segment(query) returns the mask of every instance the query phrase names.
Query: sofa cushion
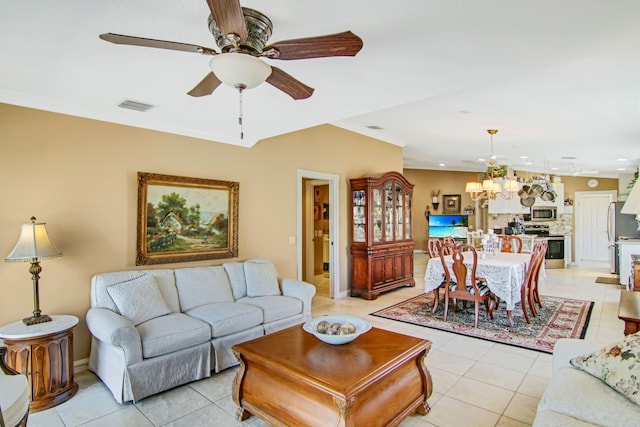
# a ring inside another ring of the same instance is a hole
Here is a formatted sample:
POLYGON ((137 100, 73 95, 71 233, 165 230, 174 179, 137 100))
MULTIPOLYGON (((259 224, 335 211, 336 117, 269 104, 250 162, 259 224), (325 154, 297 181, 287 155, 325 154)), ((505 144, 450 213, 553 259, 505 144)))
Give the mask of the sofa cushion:
POLYGON ((238 332, 259 325, 263 322, 263 318, 262 311, 257 307, 236 302, 232 303, 224 302, 205 305, 198 307, 187 312, 188 315, 206 322, 210 325, 212 338, 220 337, 238 332))
POLYGON ((640 405, 640 333, 635 333, 624 337, 621 341, 611 344, 590 354, 571 358, 571 365, 586 372, 603 381, 612 388, 625 396, 635 404, 640 405))
POLYGON ((240 262, 231 262, 223 264, 223 265, 230 281, 234 298, 237 300, 246 296, 247 294, 247 287, 245 277, 244 267, 244 263, 240 262))
POLYGON ((301 301, 295 298, 284 296, 263 296, 261 297, 246 297, 237 301, 240 303, 254 305, 260 307, 263 312, 263 322, 267 323, 296 315, 302 313, 303 306, 301 301))
POLYGON ((640 417, 640 407, 632 403, 622 395, 611 388, 598 379, 580 370, 568 367, 562 367, 552 379, 546 389, 539 403, 537 412, 552 411, 564 414, 570 417, 597 425, 614 427, 635 425, 640 417))
POLYGON ((156 318, 143 323, 136 327, 141 339, 144 358, 154 357, 170 353, 209 341, 211 337, 211 332, 208 324, 197 319, 193 318, 181 313, 174 313, 168 315, 156 318))
POLYGON ((224 268, 221 266, 207 267, 181 268, 175 270, 176 280, 182 312, 185 312, 199 306, 219 302, 233 302, 234 300, 231 290, 231 286, 224 268))
POLYGON ((559 427, 584 427, 593 426, 593 424, 589 422, 579 420, 564 414, 553 411, 548 410, 537 413, 534 421, 531 427, 550 427, 554 426, 559 427))
POLYGON ((281 295, 277 276, 277 272, 274 265, 269 260, 257 259, 245 261, 244 266, 247 289, 247 296, 252 297, 275 295, 281 295))
POLYGON ((149 275, 155 278, 158 288, 167 304, 172 312, 180 312, 180 307, 178 297, 178 293, 175 284, 175 280, 174 269, 156 269, 152 270, 134 270, 100 273, 93 276, 91 283, 91 307, 95 307, 106 308, 115 312, 119 312, 113 300, 109 295, 107 291, 108 287, 117 284, 134 280, 144 275, 149 275))
POLYGON ((154 277, 148 274, 146 274, 132 280, 112 285, 107 288, 107 292, 113 300, 120 314, 136 325, 157 317, 169 314, 170 310, 163 298, 158 288, 154 277))

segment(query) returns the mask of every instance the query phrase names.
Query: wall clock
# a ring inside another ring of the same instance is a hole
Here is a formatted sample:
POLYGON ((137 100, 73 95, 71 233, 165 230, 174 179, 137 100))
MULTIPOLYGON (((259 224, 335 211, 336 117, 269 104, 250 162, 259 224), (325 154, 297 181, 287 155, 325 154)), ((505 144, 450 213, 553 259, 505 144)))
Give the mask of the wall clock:
POLYGON ((597 187, 598 185, 598 180, 596 179, 589 179, 587 183, 588 187, 593 188, 597 187))

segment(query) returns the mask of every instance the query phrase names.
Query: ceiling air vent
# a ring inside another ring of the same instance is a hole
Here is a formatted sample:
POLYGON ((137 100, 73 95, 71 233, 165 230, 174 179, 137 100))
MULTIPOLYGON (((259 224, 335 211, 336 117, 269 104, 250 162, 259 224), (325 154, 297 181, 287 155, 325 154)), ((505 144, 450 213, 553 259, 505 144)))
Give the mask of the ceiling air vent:
POLYGON ((383 128, 379 126, 375 125, 370 125, 366 126, 368 129, 375 130, 382 130, 383 128))
POLYGON ((125 100, 118 105, 119 107, 132 110, 143 112, 145 112, 149 110, 155 106, 148 104, 131 100, 125 100))

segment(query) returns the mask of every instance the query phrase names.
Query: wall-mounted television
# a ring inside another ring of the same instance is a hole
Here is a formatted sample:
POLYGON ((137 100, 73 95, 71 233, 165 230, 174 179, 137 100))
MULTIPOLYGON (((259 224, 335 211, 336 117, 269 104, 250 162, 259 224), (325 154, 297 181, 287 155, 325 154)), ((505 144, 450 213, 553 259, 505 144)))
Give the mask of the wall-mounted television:
POLYGON ((468 228, 468 215, 430 215, 428 222, 428 236, 431 238, 435 237, 440 238, 448 236, 452 236, 457 239, 466 239, 468 228))

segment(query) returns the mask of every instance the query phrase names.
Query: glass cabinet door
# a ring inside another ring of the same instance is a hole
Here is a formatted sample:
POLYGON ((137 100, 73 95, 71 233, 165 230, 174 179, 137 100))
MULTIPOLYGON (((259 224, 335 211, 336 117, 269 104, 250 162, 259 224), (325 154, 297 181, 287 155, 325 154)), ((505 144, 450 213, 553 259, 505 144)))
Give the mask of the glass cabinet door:
POLYGON ((364 190, 355 190, 353 193, 353 242, 365 242, 366 234, 366 194, 364 190))
POLYGON ((398 182, 395 187, 395 221, 396 225, 395 238, 396 240, 400 240, 404 238, 403 225, 404 227, 404 209, 403 196, 404 192, 402 187, 398 182))
POLYGON ((393 192, 394 188, 392 183, 390 182, 384 185, 385 198, 385 202, 384 211, 385 219, 384 240, 388 242, 389 241, 393 241, 394 239, 393 209, 394 197, 393 192))
POLYGON ((372 190, 373 196, 373 222, 373 242, 382 242, 383 219, 383 215, 382 210, 383 210, 382 201, 382 189, 376 188, 372 190))
POLYGON ((411 213, 411 199, 412 195, 410 192, 406 192, 405 197, 405 239, 408 240, 412 238, 412 234, 411 213))

